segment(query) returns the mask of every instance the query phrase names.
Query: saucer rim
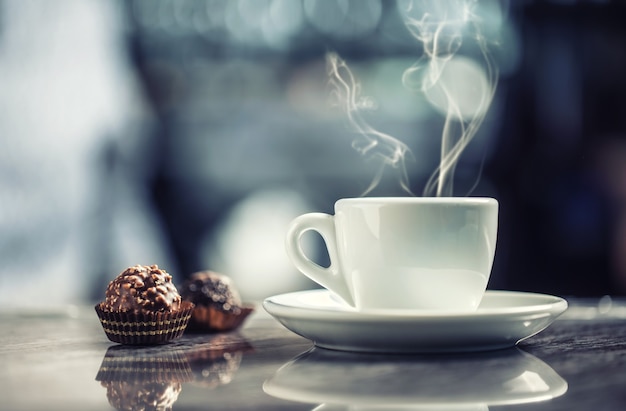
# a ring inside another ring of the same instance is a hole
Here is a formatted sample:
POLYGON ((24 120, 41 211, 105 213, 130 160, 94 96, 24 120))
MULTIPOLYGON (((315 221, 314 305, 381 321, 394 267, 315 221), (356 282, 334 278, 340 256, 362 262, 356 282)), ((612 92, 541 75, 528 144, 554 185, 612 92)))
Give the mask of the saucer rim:
POLYGON ((416 310, 375 310, 359 311, 347 305, 343 306, 338 301, 336 306, 328 307, 321 307, 287 304, 279 300, 289 298, 296 298, 301 295, 316 294, 327 294, 332 298, 332 292, 326 289, 311 289, 280 294, 265 298, 262 306, 271 314, 269 307, 276 308, 281 311, 281 316, 299 318, 298 312, 313 312, 339 319, 348 319, 352 321, 382 319, 400 321, 404 320, 411 321, 432 319, 438 321, 449 319, 469 318, 474 319, 490 318, 514 315, 541 313, 561 314, 567 310, 568 304, 567 300, 561 297, 547 294, 532 292, 500 290, 486 290, 482 304, 486 298, 495 299, 515 299, 530 298, 540 301, 535 304, 522 304, 495 308, 491 307, 481 309, 480 304, 477 310, 468 312, 460 311, 416 310))

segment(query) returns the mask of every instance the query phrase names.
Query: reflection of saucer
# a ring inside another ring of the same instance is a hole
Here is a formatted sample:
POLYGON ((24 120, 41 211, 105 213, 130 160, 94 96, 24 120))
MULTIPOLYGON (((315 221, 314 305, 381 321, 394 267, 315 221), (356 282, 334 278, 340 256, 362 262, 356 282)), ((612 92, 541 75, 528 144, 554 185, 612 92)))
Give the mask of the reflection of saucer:
POLYGON ((477 311, 466 313, 452 313, 425 311, 396 313, 384 311, 361 313, 337 301, 328 290, 312 290, 279 295, 266 299, 263 304, 265 309, 288 329, 315 342, 318 346, 340 350, 370 352, 441 352, 490 350, 510 347, 544 329, 566 310, 567 302, 562 298, 540 294, 504 291, 487 291, 477 311))
POLYGON ((429 409, 445 407, 452 409, 486 409, 490 405, 504 405, 537 402, 557 397, 567 392, 567 383, 549 366, 535 357, 516 348, 487 353, 462 354, 443 356, 388 356, 377 354, 345 353, 314 348, 282 366, 263 386, 264 391, 270 395, 287 400, 316 404, 325 403, 324 409, 340 409, 336 406, 348 406, 352 409, 380 409, 393 407, 405 410, 429 409))

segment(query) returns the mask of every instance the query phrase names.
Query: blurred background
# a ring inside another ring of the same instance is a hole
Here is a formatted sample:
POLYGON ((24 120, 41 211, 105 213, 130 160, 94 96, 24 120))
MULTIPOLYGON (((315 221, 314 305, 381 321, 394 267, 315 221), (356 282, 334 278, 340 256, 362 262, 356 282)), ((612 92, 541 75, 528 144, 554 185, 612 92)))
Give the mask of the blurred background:
MULTIPOLYGON (((0 306, 29 307, 90 303, 101 300, 107 283, 130 264, 157 264, 171 273, 178 284, 197 269, 213 269, 233 277, 245 300, 256 301, 273 294, 316 286, 295 272, 282 246, 286 225, 295 215, 312 211, 330 212, 337 198, 361 196, 380 170, 380 158, 360 155, 352 146, 355 137, 343 113, 329 104, 325 55, 331 50, 345 59, 376 108, 364 114, 372 125, 406 144, 413 154, 406 162, 410 190, 419 196, 438 163, 444 117, 428 99, 402 86, 402 73, 422 55, 422 47, 403 23, 406 0, 57 0, 0 0, 0 306)), ((490 288, 545 292, 565 296, 626 295, 626 25, 626 3, 608 0, 496 1, 479 1, 478 12, 499 77, 494 99, 482 125, 456 167, 454 195, 494 196, 500 203, 500 231, 490 288)), ((399 184, 400 169, 388 167, 371 195, 409 195, 399 184)), ((324 261, 319 238, 307 238, 311 254, 324 261)), ((471 48, 458 53, 473 57, 471 48)))

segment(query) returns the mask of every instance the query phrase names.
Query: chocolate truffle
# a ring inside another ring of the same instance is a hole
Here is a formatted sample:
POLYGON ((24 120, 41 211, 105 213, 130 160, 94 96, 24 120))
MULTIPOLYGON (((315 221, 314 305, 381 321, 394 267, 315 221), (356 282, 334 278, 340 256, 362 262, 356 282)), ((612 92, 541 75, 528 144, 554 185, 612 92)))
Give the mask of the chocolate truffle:
POLYGON ((111 341, 125 344, 144 345, 164 343, 181 336, 187 325, 193 309, 193 304, 189 302, 183 302, 169 274, 155 265, 147 266, 138 265, 128 268, 118 275, 107 287, 104 301, 98 304, 95 308, 106 335, 111 341))
POLYGON ((172 281, 172 276, 156 265, 146 266, 137 265, 126 269, 113 280, 109 284, 106 290, 103 309, 110 311, 127 312, 141 312, 174 311, 179 309, 182 299, 172 281))
POLYGON ((192 302, 195 306, 189 325, 189 331, 227 331, 238 327, 253 310, 253 308, 243 305, 240 297, 231 279, 225 275, 210 271, 201 271, 193 274, 181 287, 181 295, 184 301, 192 302))

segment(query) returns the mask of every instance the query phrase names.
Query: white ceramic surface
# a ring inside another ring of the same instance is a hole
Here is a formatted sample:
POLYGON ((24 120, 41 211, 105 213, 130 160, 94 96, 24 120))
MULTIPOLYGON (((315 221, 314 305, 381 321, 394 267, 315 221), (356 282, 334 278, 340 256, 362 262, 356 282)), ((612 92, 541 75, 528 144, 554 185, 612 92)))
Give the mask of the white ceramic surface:
POLYGON ((333 291, 347 303, 361 311, 376 309, 434 309, 452 311, 473 311, 479 305, 490 276, 496 245, 498 217, 498 202, 490 198, 372 198, 341 199, 335 205, 335 214, 311 213, 300 216, 291 223, 286 236, 286 250, 295 266, 304 274, 324 287, 333 291), (324 238, 330 258, 330 267, 323 267, 310 260, 304 253, 300 244, 301 235, 310 230, 317 231, 324 238))
POLYGON ((514 346, 519 342, 543 330, 567 309, 567 302, 559 297, 541 294, 505 291, 486 291, 478 310, 471 312, 448 313, 435 310, 407 311, 382 310, 363 313, 341 302, 328 291, 323 289, 283 294, 268 298, 263 303, 265 309, 288 329, 312 341, 318 346, 336 350, 370 352, 454 352, 491 350, 514 346))

